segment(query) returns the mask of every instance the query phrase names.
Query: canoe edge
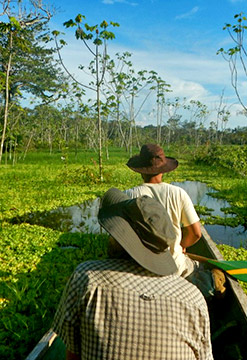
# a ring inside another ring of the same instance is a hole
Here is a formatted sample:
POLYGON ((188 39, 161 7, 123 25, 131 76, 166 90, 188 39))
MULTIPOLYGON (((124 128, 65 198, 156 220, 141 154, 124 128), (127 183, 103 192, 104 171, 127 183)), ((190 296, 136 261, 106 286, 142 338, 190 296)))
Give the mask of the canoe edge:
POLYGON ((51 346, 54 341, 57 337, 57 335, 51 328, 41 339, 35 347, 31 352, 26 358, 25 360, 38 360, 42 358, 42 357, 47 351, 51 346))

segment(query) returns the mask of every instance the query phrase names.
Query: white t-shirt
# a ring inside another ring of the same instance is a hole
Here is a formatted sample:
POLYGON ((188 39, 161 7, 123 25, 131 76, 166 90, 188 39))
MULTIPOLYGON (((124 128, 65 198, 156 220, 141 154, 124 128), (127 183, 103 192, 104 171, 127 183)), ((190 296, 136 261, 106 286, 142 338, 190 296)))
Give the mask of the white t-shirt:
POLYGON ((176 234, 177 234, 175 243, 170 249, 178 268, 179 275, 183 274, 186 270, 189 270, 189 273, 194 269, 188 269, 188 258, 183 254, 181 245, 180 244, 182 238, 182 234, 181 227, 185 227, 193 224, 199 221, 199 218, 196 212, 192 202, 188 194, 180 187, 162 182, 157 184, 145 183, 139 186, 124 191, 129 197, 134 198, 146 195, 156 199, 164 206, 167 211, 174 226, 176 234))

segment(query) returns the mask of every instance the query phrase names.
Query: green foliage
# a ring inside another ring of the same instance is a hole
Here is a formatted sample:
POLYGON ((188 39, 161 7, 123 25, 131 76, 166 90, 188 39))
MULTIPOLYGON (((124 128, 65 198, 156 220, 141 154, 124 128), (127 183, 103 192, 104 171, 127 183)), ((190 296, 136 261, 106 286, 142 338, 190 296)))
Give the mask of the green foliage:
POLYGON ((75 267, 82 261, 105 258, 107 254, 107 245, 108 239, 107 235, 75 234, 63 234, 53 230, 25 224, 12 226, 5 224, 1 231, 1 248, 5 249, 0 267, 2 278, 0 285, 0 292, 2 297, 0 301, 1 316, 0 327, 0 336, 1 340, 0 353, 1 359, 23 359, 43 334, 50 327, 54 312, 62 293, 64 286, 75 267), (8 347, 16 351, 7 351, 8 347))
POLYGON ((195 161, 198 163, 204 163, 210 165, 215 165, 231 170, 237 174, 247 176, 247 145, 239 146, 233 146, 211 145, 207 146, 202 146, 198 148, 194 156, 195 161))
MULTIPOLYGON (((141 175, 130 170, 125 164, 130 156, 123 149, 111 147, 109 160, 105 156, 104 181, 100 183, 96 165, 97 155, 93 150, 86 150, 78 152, 77 157, 64 146, 64 152, 56 151, 51 154, 47 152, 31 152, 27 154, 26 158, 14 166, 8 165, 2 165, 0 175, 1 190, 0 199, 0 237, 1 255, 0 270, 1 276, 0 291, 1 295, 0 302, 1 315, 0 326, 0 337, 1 341, 0 354, 1 359, 15 360, 24 358, 50 326, 64 286, 73 269, 83 260, 106 258, 107 236, 75 233, 64 233, 48 228, 27 224, 13 225, 9 222, 17 216, 29 215, 33 213, 52 210, 60 206, 68 206, 82 203, 87 200, 102 196, 105 191, 111 187, 125 189, 141 183, 141 175), (66 163, 61 159, 61 155, 66 155, 66 163)), ((243 177, 239 178, 234 178, 231 171, 223 170, 218 166, 199 164, 195 164, 189 156, 191 149, 183 149, 179 146, 164 150, 166 155, 178 158, 180 164, 176 171, 166 174, 164 179, 168 182, 176 181, 195 180, 206 182, 219 191, 220 196, 231 202, 233 212, 239 214, 238 219, 247 219, 246 208, 247 190, 246 181, 243 177)), ((139 149, 133 148, 133 154, 138 153, 139 149)), ((205 212, 209 209, 198 209, 205 212)), ((232 248, 229 247, 229 255, 232 248)))
POLYGON ((239 102, 242 106, 245 112, 247 110, 244 99, 244 94, 241 90, 239 85, 239 74, 243 72, 246 77, 246 62, 247 58, 246 47, 246 39, 247 19, 243 12, 234 15, 234 22, 236 23, 231 24, 227 23, 222 29, 227 31, 231 41, 234 45, 227 49, 221 48, 217 51, 217 54, 221 54, 226 61, 228 62, 231 75, 231 84, 236 94, 237 98, 239 102))
POLYGON ((215 189, 218 190, 216 194, 212 195, 217 197, 226 199, 231 205, 229 208, 224 209, 225 214, 235 214, 237 217, 227 218, 223 219, 215 216, 206 219, 207 224, 218 224, 232 226, 236 226, 240 224, 246 227, 247 225, 247 177, 246 179, 247 171, 247 146, 228 146, 213 145, 205 147, 200 147, 194 155, 194 160, 197 165, 208 165, 208 170, 212 175, 210 182, 215 189), (220 175, 213 174, 216 170, 220 175))
MULTIPOLYGON (((70 19, 62 24, 67 28, 73 27, 77 27, 75 34, 76 39, 87 40, 93 40, 94 44, 99 46, 102 45, 103 41, 101 40, 112 40, 115 38, 115 34, 106 30, 109 26, 113 26, 114 27, 119 26, 119 24, 111 21, 109 25, 104 19, 100 24, 101 25, 94 25, 92 26, 87 23, 82 21, 87 19, 84 15, 78 14, 75 18, 75 20, 70 19), (100 28, 104 30, 100 31, 99 30, 100 28)), ((56 31, 52 33, 55 36, 59 35, 59 32, 56 31)), ((92 52, 92 51, 87 44, 87 48, 92 52)))
POLYGON ((247 28, 246 24, 246 20, 247 20, 243 13, 242 12, 240 13, 235 15, 234 18, 237 22, 234 24, 227 23, 223 28, 223 30, 227 30, 235 44, 237 44, 236 46, 232 47, 227 50, 224 50, 224 48, 220 48, 217 52, 217 54, 227 55, 231 57, 237 53, 240 53, 244 48, 243 42, 240 40, 243 40, 244 33, 247 28))
POLYGON ((50 100, 51 94, 57 92, 62 76, 60 70, 55 64, 53 60, 53 56, 54 50, 43 46, 43 41, 47 42, 49 32, 48 21, 37 15, 36 21, 32 21, 31 14, 27 14, 19 21, 14 17, 10 17, 8 23, 0 22, 1 33, 0 40, 0 62, 6 65, 9 60, 10 53, 12 56, 11 61, 10 86, 11 100, 17 100, 24 90, 37 97, 43 99, 50 100), (12 37, 12 43, 10 39, 12 37))
POLYGON ((236 227, 240 224, 239 217, 227 217, 223 218, 219 216, 215 216, 211 215, 212 216, 203 219, 203 223, 214 225, 215 224, 227 226, 236 227))

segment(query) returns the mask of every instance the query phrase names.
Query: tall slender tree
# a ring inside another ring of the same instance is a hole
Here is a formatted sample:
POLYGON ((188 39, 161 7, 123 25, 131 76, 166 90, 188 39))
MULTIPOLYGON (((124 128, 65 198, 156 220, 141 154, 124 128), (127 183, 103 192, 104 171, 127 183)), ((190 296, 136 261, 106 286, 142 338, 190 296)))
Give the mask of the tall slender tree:
MULTIPOLYGON (((106 67, 107 57, 107 41, 115 39, 115 34, 108 30, 109 26, 115 27, 120 25, 118 23, 110 22, 109 24, 104 20, 98 25, 91 26, 85 22, 86 18, 84 15, 78 14, 74 20, 71 19, 63 24, 67 28, 76 27, 75 36, 77 40, 81 40, 93 57, 93 61, 95 65, 93 73, 95 77, 95 84, 87 85, 79 82, 67 69, 63 62, 60 51, 60 46, 66 44, 64 40, 61 40, 59 45, 57 38, 60 33, 57 31, 52 32, 55 37, 56 44, 60 60, 68 74, 72 77, 74 81, 84 89, 89 89, 96 92, 97 115, 98 129, 98 144, 99 166, 99 175, 102 182, 103 178, 102 151, 102 128, 100 96, 100 91, 104 78, 106 67), (104 46, 101 54, 100 50, 100 46, 104 46)), ((79 68, 83 69, 84 66, 80 65, 79 68)))
POLYGON ((232 42, 232 46, 228 49, 220 48, 217 52, 217 54, 221 54, 228 63, 230 71, 232 88, 233 87, 238 99, 244 110, 244 113, 247 114, 247 102, 243 94, 240 89, 240 80, 242 76, 245 82, 246 81, 247 73, 247 53, 246 40, 247 18, 242 11, 241 13, 235 15, 234 18, 236 22, 235 24, 226 23, 222 30, 227 31, 230 38, 232 42))

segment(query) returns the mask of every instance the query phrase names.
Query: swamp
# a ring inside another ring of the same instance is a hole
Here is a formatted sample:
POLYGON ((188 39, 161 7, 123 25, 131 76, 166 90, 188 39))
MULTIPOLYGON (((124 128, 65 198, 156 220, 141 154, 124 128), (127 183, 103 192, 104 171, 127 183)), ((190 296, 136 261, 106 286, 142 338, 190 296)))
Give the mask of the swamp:
MULTIPOLYGON (((244 46, 247 18, 239 8, 238 1, 224 2, 223 12, 217 8, 220 2, 210 2, 207 14, 217 14, 217 19, 204 13, 208 6, 196 6, 190 11, 175 6, 167 17, 171 2, 160 1, 158 7, 153 1, 142 4, 142 17, 137 3, 126 1, 98 1, 97 6, 91 1, 71 3, 60 1, 57 8, 40 0, 24 1, 1 0, 0 83, 0 187, 0 275, 0 360, 24 360, 44 334, 50 329, 56 309, 66 282, 77 265, 86 260, 103 259, 107 257, 108 235, 98 226, 97 215, 100 199, 109 188, 114 187, 125 190, 141 183, 141 177, 126 166, 128 159, 139 152, 141 145, 155 142, 163 147, 166 156, 175 157, 179 162, 178 169, 164 175, 163 181, 183 187, 191 197, 202 223, 226 260, 245 260, 247 255, 247 138, 245 94, 246 70, 246 50, 244 46), (212 18, 215 25, 227 12, 227 17, 234 8, 237 14, 222 30, 227 30, 230 42, 218 36, 216 28, 209 25, 212 18), (211 56, 211 52, 223 56, 223 63, 229 66, 231 83, 239 105, 225 87, 227 77, 211 56), (114 14, 113 19, 96 21, 96 17, 114 14), (62 21, 52 18, 60 12, 65 16, 62 21), (199 44, 205 46, 205 52, 196 53, 199 44), (109 43, 119 38, 114 46, 108 52, 109 43), (196 18, 196 30, 186 26, 193 23, 196 18), (170 61, 168 56, 171 50, 176 58, 170 61), (118 19, 125 22, 119 32, 118 19), (81 14, 85 10, 89 12, 89 18, 81 14), (137 58, 130 51, 137 49, 137 58), (210 33, 214 35, 214 40, 207 38, 210 33), (166 22, 173 21, 170 30, 166 22), (139 20, 146 24, 140 29, 139 20), (69 68, 71 60, 76 68, 69 68), (128 17, 122 7, 129 10, 128 17)), ((247 294, 247 283, 240 282, 240 285, 247 294)))
MULTIPOLYGON (((112 147, 109 151, 109 158, 104 158, 103 181, 99 179, 96 165, 97 154, 90 150, 83 150, 75 156, 72 152, 67 154, 66 161, 63 161, 61 152, 29 152, 24 160, 12 165, 2 165, 0 172, 1 191, 0 198, 1 215, 0 222, 1 260, 0 267, 1 274, 0 293, 1 322, 0 329, 1 344, 0 349, 0 359, 24 359, 45 332, 49 329, 64 286, 75 267, 84 260, 105 258, 108 238, 97 223, 97 214, 100 198, 111 186, 123 190, 141 183, 140 175, 129 170, 125 165, 130 155, 123 149, 112 147)), ((164 181, 183 187, 189 194, 199 214, 202 223, 222 253, 226 260, 247 259, 247 179, 237 170, 229 169, 218 162, 211 164, 195 159, 194 152, 184 151, 170 148, 164 149, 167 156, 175 156, 179 161, 179 167, 174 171, 163 176, 164 181)), ((242 284, 243 289, 247 292, 247 288, 242 284)), ((135 154, 140 151, 136 147, 135 154)))

